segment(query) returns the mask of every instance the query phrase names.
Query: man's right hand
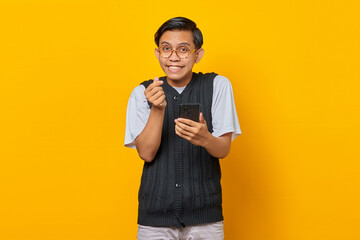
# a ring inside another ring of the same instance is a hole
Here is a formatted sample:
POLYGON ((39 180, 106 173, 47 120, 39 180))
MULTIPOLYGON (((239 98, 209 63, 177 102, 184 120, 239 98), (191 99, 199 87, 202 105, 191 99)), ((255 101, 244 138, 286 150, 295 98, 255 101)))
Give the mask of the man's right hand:
POLYGON ((152 105, 152 106, 148 120, 144 128, 140 134, 135 139, 136 148, 141 159, 147 162, 151 162, 155 157, 160 145, 161 141, 163 123, 165 108, 167 104, 165 97, 166 97, 162 87, 163 81, 159 81, 159 77, 155 77, 153 82, 148 86, 144 92, 146 98, 152 105))
POLYGON ((152 107, 154 107, 157 109, 161 110, 165 109, 165 108, 167 104, 166 99, 165 101, 166 96, 161 86, 163 83, 163 81, 160 81, 158 77, 155 77, 153 83, 152 83, 148 86, 144 92, 145 95, 147 100, 152 104, 152 107))

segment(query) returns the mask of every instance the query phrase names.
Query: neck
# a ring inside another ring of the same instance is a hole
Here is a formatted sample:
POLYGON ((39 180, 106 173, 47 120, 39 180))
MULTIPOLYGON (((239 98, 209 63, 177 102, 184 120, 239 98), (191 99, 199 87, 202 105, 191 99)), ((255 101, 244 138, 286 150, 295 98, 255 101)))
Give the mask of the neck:
POLYGON ((183 87, 185 86, 191 81, 193 73, 191 72, 190 71, 189 75, 186 76, 182 79, 176 80, 172 80, 167 77, 166 78, 169 85, 173 87, 183 87))

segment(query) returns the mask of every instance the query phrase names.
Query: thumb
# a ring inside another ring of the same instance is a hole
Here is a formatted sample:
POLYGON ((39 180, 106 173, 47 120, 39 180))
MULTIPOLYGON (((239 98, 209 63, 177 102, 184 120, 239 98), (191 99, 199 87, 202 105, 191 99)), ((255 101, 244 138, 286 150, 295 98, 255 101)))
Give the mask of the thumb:
POLYGON ((201 111, 199 117, 200 123, 201 123, 205 124, 206 122, 203 116, 202 112, 201 111))
POLYGON ((161 79, 160 81, 158 77, 154 77, 154 79, 153 83, 160 82, 160 85, 164 84, 163 83, 163 82, 161 79))

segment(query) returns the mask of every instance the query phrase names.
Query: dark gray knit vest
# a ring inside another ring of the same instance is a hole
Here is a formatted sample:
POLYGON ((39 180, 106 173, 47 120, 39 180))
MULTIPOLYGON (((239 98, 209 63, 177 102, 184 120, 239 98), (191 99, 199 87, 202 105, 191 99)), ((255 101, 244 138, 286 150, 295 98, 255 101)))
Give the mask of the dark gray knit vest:
MULTIPOLYGON (((190 82, 180 94, 166 82, 166 77, 160 77, 165 82, 162 86, 166 96, 167 106, 165 111, 161 143, 156 155, 153 161, 149 163, 144 163, 139 192, 138 224, 150 226, 172 226, 181 227, 192 225, 215 222, 223 220, 222 209, 222 192, 220 182, 221 172, 218 158, 213 157, 202 147, 194 145, 175 134, 175 125, 174 120, 179 116, 179 103, 201 103, 201 111, 207 123, 208 131, 213 132, 211 111, 213 91, 213 83, 216 73, 207 73, 205 74, 201 73, 194 73, 190 82)), ((141 83, 146 87, 154 81, 152 80, 141 83)))

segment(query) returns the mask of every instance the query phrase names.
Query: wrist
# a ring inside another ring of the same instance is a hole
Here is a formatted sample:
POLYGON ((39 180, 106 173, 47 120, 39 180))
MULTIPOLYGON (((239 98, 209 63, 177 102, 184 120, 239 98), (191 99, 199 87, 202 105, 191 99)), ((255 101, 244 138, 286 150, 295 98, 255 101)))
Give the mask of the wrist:
POLYGON ((211 145, 215 137, 209 132, 208 131, 204 141, 203 142, 202 147, 205 147, 203 148, 208 149, 211 145))
POLYGON ((151 109, 151 112, 159 114, 163 114, 165 111, 165 107, 156 107, 153 105, 151 109))

